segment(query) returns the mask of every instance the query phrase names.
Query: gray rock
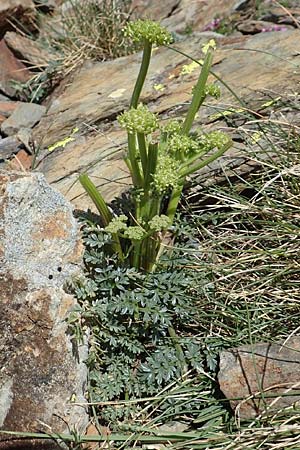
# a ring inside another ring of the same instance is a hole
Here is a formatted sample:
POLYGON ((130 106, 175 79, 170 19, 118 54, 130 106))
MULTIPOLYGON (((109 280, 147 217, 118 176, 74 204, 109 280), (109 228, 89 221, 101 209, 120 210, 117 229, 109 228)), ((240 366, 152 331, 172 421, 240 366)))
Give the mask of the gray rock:
POLYGON ((46 111, 46 107, 32 103, 19 103, 9 118, 4 121, 1 126, 1 130, 6 136, 10 136, 17 133, 22 128, 31 128, 37 123, 38 123, 46 111))
MULTIPOLYGON (((64 291, 63 286, 70 276, 80 274, 83 248, 76 221, 73 217, 70 204, 56 191, 47 184, 42 174, 36 173, 30 174, 0 171, 0 349, 0 430, 22 431, 51 430, 60 433, 74 429, 83 432, 89 418, 84 408, 73 404, 71 400, 73 394, 78 402, 85 402, 84 394, 86 387, 87 370, 83 360, 87 355, 86 346, 76 347, 67 333, 66 317, 76 304, 74 297, 64 291)), ((0 435, 0 448, 8 448, 4 442, 8 435, 0 435)), ((38 442, 38 449, 48 448, 47 444, 38 442)))
POLYGON ((0 140, 0 161, 8 158, 19 151, 21 146, 22 146, 22 142, 19 140, 17 136, 10 136, 0 140))
POLYGON ((277 343, 259 343, 252 346, 244 346, 226 351, 221 352, 220 357, 220 369, 218 378, 221 390, 230 401, 232 408, 236 410, 237 415, 243 419, 250 419, 262 414, 274 413, 274 412, 290 406, 300 401, 300 336, 294 336, 286 341, 282 341, 277 343))

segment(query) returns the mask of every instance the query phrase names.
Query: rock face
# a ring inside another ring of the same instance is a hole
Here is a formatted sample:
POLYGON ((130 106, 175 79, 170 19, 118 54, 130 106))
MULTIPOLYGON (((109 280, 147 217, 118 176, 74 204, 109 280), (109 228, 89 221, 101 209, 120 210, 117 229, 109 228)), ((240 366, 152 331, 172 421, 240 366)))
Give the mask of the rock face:
MULTIPOLYGON (((62 196, 47 184, 42 174, 36 173, 29 174, 0 171, 0 368, 0 430, 31 431, 47 431, 66 432, 73 428, 83 431, 87 423, 87 414, 83 408, 72 404, 71 397, 75 395, 77 401, 85 402, 84 395, 87 371, 82 359, 86 357, 86 346, 77 348, 68 335, 65 319, 76 303, 75 299, 63 290, 64 283, 71 276, 79 273, 82 260, 82 244, 79 236, 77 223, 73 217, 71 207, 62 196)), ((0 449, 16 445, 16 441, 6 442, 8 437, 0 433, 0 449)), ((38 448, 49 448, 49 445, 38 442, 38 448)))
POLYGON ((4 93, 9 96, 14 96, 16 92, 16 88, 14 86, 12 82, 25 83, 32 77, 32 73, 30 73, 24 64, 16 58, 7 46, 3 38, 0 42, 0 56, 1 54, 0 63, 0 90, 4 93))
POLYGON ((20 129, 25 128, 30 128, 40 121, 46 110, 45 106, 39 105, 32 103, 22 103, 20 102, 8 119, 7 119, 2 123, 1 128, 2 133, 7 136, 11 136, 17 133, 20 129))
MULTIPOLYGON (((48 111, 34 131, 37 146, 45 147, 54 145, 51 152, 46 150, 38 167, 45 175, 49 183, 58 188, 77 208, 82 209, 93 206, 78 182, 78 175, 83 172, 87 172, 108 201, 126 189, 129 182, 125 165, 122 159, 122 152, 126 144, 126 133, 119 128, 115 120, 116 115, 128 107, 132 91, 141 61, 141 53, 111 61, 96 63, 88 63, 74 74, 72 81, 63 92, 52 99, 48 111), (77 126, 78 132, 72 132, 77 126)), ((214 58, 213 71, 236 92, 250 111, 260 111, 261 106, 275 96, 297 91, 299 84, 299 77, 296 68, 300 61, 299 53, 295 52, 295 42, 300 40, 300 30, 295 30, 276 33, 263 33, 252 36, 225 37, 218 35, 218 49, 214 58), (280 57, 285 59, 285 64, 279 64, 280 57)), ((164 119, 182 116, 191 98, 191 92, 199 73, 199 68, 186 57, 166 48, 160 48, 153 53, 148 76, 141 100, 164 119)), ((232 107, 240 110, 241 106, 233 95, 219 82, 222 92, 221 102, 208 99, 205 107, 200 110, 198 125, 206 124, 207 128, 227 129, 221 113, 216 120, 215 113, 232 107)), ((243 163, 249 161, 249 150, 242 156, 239 141, 212 168, 206 168, 201 171, 199 184, 211 178, 216 171, 239 166, 243 163)), ((201 45, 211 38, 206 32, 193 35, 184 41, 176 43, 176 48, 196 58, 201 58, 201 45)))
POLYGON ((270 344, 266 343, 261 343, 251 346, 245 346, 227 351, 223 351, 220 356, 220 371, 218 377, 220 387, 222 391, 228 399, 241 399, 230 401, 232 408, 235 409, 238 416, 244 419, 250 419, 265 413, 272 413, 286 407, 291 406, 300 400, 300 336, 295 336, 284 342, 274 343, 270 344))

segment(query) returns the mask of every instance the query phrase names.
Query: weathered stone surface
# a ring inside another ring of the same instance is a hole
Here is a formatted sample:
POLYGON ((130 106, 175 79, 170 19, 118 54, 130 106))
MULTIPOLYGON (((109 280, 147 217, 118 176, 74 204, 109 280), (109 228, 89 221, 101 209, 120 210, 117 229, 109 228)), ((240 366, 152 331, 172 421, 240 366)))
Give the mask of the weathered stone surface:
MULTIPOLYGON (((46 114, 34 131, 35 141, 46 147, 58 143, 56 149, 51 152, 45 150, 38 169, 44 172, 48 181, 59 189, 79 209, 93 206, 77 181, 79 173, 87 171, 104 194, 106 199, 110 200, 125 189, 128 182, 126 167, 121 158, 122 150, 126 144, 126 133, 120 130, 115 121, 116 115, 128 107, 132 91, 139 68, 141 58, 141 54, 137 54, 102 63, 88 63, 74 75, 72 82, 67 86, 64 92, 52 101, 46 114), (79 128, 78 132, 71 134, 75 127, 79 128), (69 137, 69 143, 64 142, 69 137)), ((300 56, 295 50, 295 42, 300 41, 300 30, 282 32, 279 39, 277 33, 266 33, 249 36, 219 38, 213 69, 246 103, 251 110, 260 110, 260 105, 269 99, 268 92, 280 94, 299 90, 299 78, 296 65, 300 63, 300 56), (285 64, 278 64, 278 57, 286 60, 285 64), (264 51, 275 55, 265 55, 264 51)), ((153 111, 159 113, 162 119, 181 116, 186 109, 191 97, 190 93, 198 77, 199 69, 191 64, 189 59, 169 49, 161 48, 154 52, 141 101, 148 104, 153 111), (184 65, 188 65, 188 70, 183 74, 184 65)), ((191 37, 185 41, 176 44, 177 49, 201 59, 201 44, 207 41, 207 36, 201 33, 191 37)), ((213 120, 213 115, 216 111, 216 101, 208 99, 205 108, 201 109, 198 124, 205 122, 209 127, 222 128, 225 124, 213 120)), ((240 108, 236 99, 221 84, 222 96, 217 108, 226 109, 229 105, 240 108)), ((240 163, 237 157, 241 153, 238 145, 222 159, 222 170, 240 163)), ((220 162, 213 165, 214 169, 208 168, 201 171, 203 179, 212 176, 220 162)), ((244 162, 250 159, 245 152, 242 157, 244 162)))
POLYGON ((12 17, 17 19, 29 17, 32 18, 34 10, 34 4, 32 0, 1 0, 0 5, 0 35, 3 30, 8 26, 7 20, 12 18, 12 17))
POLYGON ((46 107, 44 106, 32 103, 19 103, 7 120, 2 123, 1 128, 2 133, 8 136, 14 135, 16 133, 22 128, 32 128, 36 123, 40 121, 41 117, 46 113, 46 107))
POLYGON ((150 18, 159 21, 170 30, 175 32, 184 33, 193 30, 203 30, 206 24, 211 22, 216 16, 221 17, 226 16, 235 9, 236 0, 211 1, 201 0, 169 0, 166 2, 162 2, 158 0, 145 0, 141 2, 137 0, 133 0, 134 11, 137 16, 150 18))
POLYGON ((259 343, 252 346, 243 346, 236 349, 221 352, 220 357, 220 370, 218 376, 220 387, 222 391, 228 399, 236 399, 230 401, 232 407, 241 418, 248 419, 264 413, 271 413, 300 402, 300 336, 294 336, 285 341, 274 343, 259 343))
POLYGON ((287 25, 279 25, 270 23, 270 22, 258 20, 246 20, 237 25, 237 30, 243 33, 244 34, 254 34, 262 32, 271 32, 273 31, 278 32, 282 32, 287 31, 290 27, 287 25))
POLYGON ((38 42, 38 41, 30 39, 25 36, 19 34, 15 32, 7 32, 4 37, 5 42, 7 45, 20 60, 25 60, 30 63, 36 67, 40 67, 47 66, 52 59, 54 59, 53 54, 49 53, 46 49, 41 47, 38 42))
POLYGON ((15 153, 17 153, 22 145, 22 143, 18 138, 16 135, 15 136, 11 136, 4 138, 0 140, 0 161, 8 158, 15 153))
POLYGON ((9 49, 6 44, 3 38, 0 42, 0 90, 5 94, 9 96, 15 96, 16 90, 12 83, 13 81, 21 83, 25 83, 32 77, 32 73, 26 68, 24 64, 17 59, 9 49))
MULTIPOLYGON (((78 401, 84 401, 84 394, 87 370, 81 359, 86 356, 85 346, 76 349, 67 333, 67 326, 64 320, 76 303, 74 298, 63 290, 63 285, 70 276, 80 273, 82 258, 82 244, 79 236, 77 223, 73 217, 70 204, 57 192, 47 184, 42 173, 1 172, 0 177, 0 365, 0 430, 32 431, 53 429, 57 432, 68 432, 68 427, 82 429, 87 425, 86 410, 71 403, 71 397, 74 393, 78 401), (79 362, 75 357, 77 351, 79 362)), ((0 448, 10 448, 5 442, 7 436, 0 433, 0 448)), ((37 448, 49 448, 48 444, 44 446, 38 441, 37 448)), ((13 441, 13 445, 16 449, 18 442, 13 441)), ((28 443, 25 448, 33 448, 28 443)))
POLYGON ((294 8, 288 7, 290 8, 283 8, 279 6, 274 6, 267 10, 267 11, 262 17, 263 20, 266 20, 280 24, 288 24, 292 25, 296 27, 299 26, 300 16, 300 10, 298 0, 295 1, 295 6, 299 6, 294 8))

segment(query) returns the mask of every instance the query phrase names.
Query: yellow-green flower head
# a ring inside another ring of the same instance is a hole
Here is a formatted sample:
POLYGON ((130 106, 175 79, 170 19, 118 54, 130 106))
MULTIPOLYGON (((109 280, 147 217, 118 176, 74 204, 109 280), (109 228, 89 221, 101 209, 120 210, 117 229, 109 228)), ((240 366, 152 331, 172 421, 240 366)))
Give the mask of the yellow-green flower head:
POLYGON ((137 133, 149 134, 157 129, 159 125, 158 120, 155 114, 150 111, 145 105, 139 104, 137 108, 132 108, 118 116, 118 121, 121 127, 126 129, 130 133, 139 132, 137 133))
POLYGON ((173 40, 171 33, 166 29, 156 22, 149 20, 145 20, 139 19, 134 22, 129 22, 124 29, 124 35, 130 38, 134 42, 138 42, 146 40, 152 44, 161 45, 166 45, 170 44, 173 40))
POLYGON ((129 226, 124 232, 124 236, 131 240, 133 240, 137 241, 142 240, 145 234, 144 230, 141 227, 137 226, 129 226))
POLYGON ((169 134, 167 135, 179 134, 181 134, 180 133, 182 129, 182 122, 178 120, 174 119, 172 120, 171 120, 166 124, 162 127, 162 132, 169 134))
POLYGON ((218 148, 219 149, 221 148, 228 143, 230 139, 228 135, 222 132, 218 131, 212 131, 212 132, 205 134, 204 134, 198 138, 198 140, 201 146, 206 150, 210 150, 214 148, 218 148))
POLYGON ((205 94, 208 95, 209 95, 217 99, 219 99, 221 95, 221 91, 219 86, 213 83, 209 84, 208 83, 205 87, 205 94))
POLYGON ((189 156, 193 155, 198 150, 199 146, 197 142, 196 142, 191 138, 185 135, 177 134, 175 134, 169 139, 168 144, 168 151, 178 159, 184 158, 184 157, 188 155, 189 156))
POLYGON ((168 189, 177 186, 178 182, 178 163, 174 159, 174 158, 166 154, 161 154, 158 161, 157 165, 156 172, 153 177, 154 186, 157 192, 162 193, 168 189))
POLYGON ((216 48, 216 43, 214 39, 211 39, 211 40, 202 46, 202 51, 205 55, 210 50, 215 50, 216 48))
POLYGON ((119 215, 121 216, 114 217, 108 225, 106 226, 105 231, 106 231, 112 234, 117 233, 120 231, 125 230, 127 227, 126 223, 127 219, 127 216, 125 215, 119 215))
POLYGON ((154 216, 148 223, 150 230, 157 231, 165 230, 170 227, 171 223, 171 221, 169 217, 165 215, 161 214, 163 215, 158 215, 154 216))

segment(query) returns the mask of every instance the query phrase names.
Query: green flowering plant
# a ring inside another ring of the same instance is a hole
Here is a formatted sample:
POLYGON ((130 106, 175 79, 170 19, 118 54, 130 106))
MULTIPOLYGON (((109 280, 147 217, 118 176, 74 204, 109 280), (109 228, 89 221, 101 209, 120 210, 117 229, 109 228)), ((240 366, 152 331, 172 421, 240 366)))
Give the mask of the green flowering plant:
POLYGON ((207 133, 191 134, 191 129, 196 115, 208 94, 218 99, 221 90, 214 84, 207 84, 216 43, 210 40, 203 48, 204 59, 198 79, 192 93, 192 99, 184 120, 172 120, 160 127, 157 115, 151 112, 147 106, 140 103, 140 96, 149 67, 153 45, 169 45, 172 41, 172 35, 157 23, 149 20, 138 20, 127 25, 123 33, 132 40, 143 44, 142 61, 133 92, 129 110, 119 115, 118 119, 119 125, 127 131, 127 149, 125 160, 131 176, 133 185, 132 193, 135 213, 114 217, 98 190, 86 174, 81 175, 79 179, 100 212, 104 228, 112 237, 112 251, 117 254, 121 262, 137 269, 141 269, 149 272, 155 269, 162 247, 162 241, 164 234, 172 225, 186 178, 222 155, 231 145, 231 141, 227 134, 217 131, 207 133))

